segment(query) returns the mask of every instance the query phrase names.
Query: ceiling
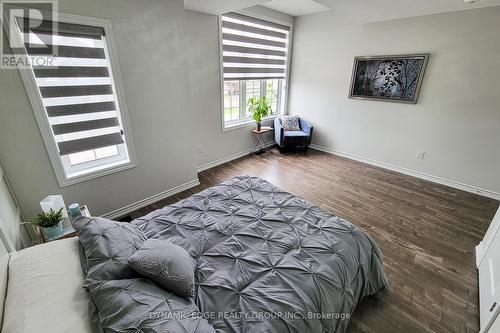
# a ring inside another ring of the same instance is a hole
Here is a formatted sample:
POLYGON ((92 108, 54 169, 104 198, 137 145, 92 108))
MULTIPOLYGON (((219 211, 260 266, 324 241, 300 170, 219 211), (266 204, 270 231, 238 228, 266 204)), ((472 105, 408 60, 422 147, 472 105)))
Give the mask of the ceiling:
POLYGON ((316 0, 184 0, 185 9, 217 15, 230 11, 241 9, 257 5, 261 5, 268 8, 293 16, 299 16, 329 10, 329 7, 318 3, 316 0))
POLYGON ((365 22, 371 22, 425 15, 500 5, 500 0, 480 0, 473 4, 467 4, 462 0, 184 0, 185 8, 191 10, 217 15, 225 12, 237 10, 257 5, 261 5, 268 8, 293 16, 299 16, 331 10, 343 15, 349 16, 365 22))
POLYGON ((262 6, 271 9, 293 16, 300 16, 320 12, 327 11, 332 9, 328 6, 320 4, 316 1, 312 0, 270 0, 270 1, 263 3, 262 6))
POLYGON ((344 17, 348 17, 361 22, 373 22, 425 15, 487 7, 500 5, 500 0, 480 0, 473 4, 467 4, 462 0, 316 0, 317 2, 329 7, 344 17))
POLYGON ((253 6, 262 4, 270 0, 184 0, 184 5, 185 9, 209 14, 216 15, 246 8, 253 6))

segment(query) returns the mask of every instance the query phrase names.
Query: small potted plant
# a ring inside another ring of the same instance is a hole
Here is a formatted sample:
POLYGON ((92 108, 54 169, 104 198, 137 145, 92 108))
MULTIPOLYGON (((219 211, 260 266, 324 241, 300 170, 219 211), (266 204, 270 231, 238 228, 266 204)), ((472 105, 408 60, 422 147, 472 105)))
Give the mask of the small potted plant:
POLYGON ((63 228, 62 224, 63 220, 63 207, 57 211, 51 209, 47 212, 40 213, 37 217, 32 220, 32 224, 36 225, 42 229, 46 237, 49 238, 57 235, 63 232, 63 228))
POLYGON ((261 131, 261 120, 272 113, 272 109, 270 105, 267 100, 266 96, 263 96, 260 98, 254 96, 248 100, 249 112, 251 112, 253 117, 257 124, 257 131, 261 131))

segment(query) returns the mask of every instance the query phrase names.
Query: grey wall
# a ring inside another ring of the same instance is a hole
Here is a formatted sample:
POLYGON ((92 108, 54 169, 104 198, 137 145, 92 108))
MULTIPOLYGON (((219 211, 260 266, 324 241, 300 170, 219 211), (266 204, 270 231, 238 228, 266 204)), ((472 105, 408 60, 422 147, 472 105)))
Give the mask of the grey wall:
POLYGON ((356 16, 337 15, 334 11, 297 18, 295 24, 294 59, 292 67, 289 109, 291 113, 302 115, 314 124, 316 133, 312 143, 334 150, 348 153, 500 193, 500 62, 500 7, 489 8, 366 24, 358 22, 356 16), (372 101, 351 100, 347 99, 354 56, 414 53, 431 53, 418 104, 412 105, 372 101), (419 160, 414 157, 418 149, 426 151, 425 160, 419 160))
MULTIPOLYGON (((296 21, 290 108, 292 112, 302 114, 316 124, 315 143, 325 146, 500 192, 500 184, 496 172, 500 163, 498 143, 500 138, 499 83, 500 71, 497 60, 500 49, 500 8, 487 9, 364 25, 331 13, 304 17, 296 21), (354 55, 427 51, 432 53, 419 104, 415 106, 350 100, 346 99, 354 55), (421 161, 413 158, 417 149, 427 150, 426 160, 421 161)), ((0 70, 0 160, 13 186, 25 215, 29 218, 39 211, 39 201, 48 194, 62 193, 67 202, 87 203, 95 215, 105 213, 195 179, 198 166, 248 149, 254 144, 248 130, 253 125, 227 132, 221 132, 220 82, 217 17, 185 11, 182 0, 149 0, 145 2, 130 0, 84 1, 64 0, 59 2, 60 10, 65 13, 112 19, 139 167, 89 181, 59 188, 22 82, 17 70, 0 70), (203 145, 203 153, 196 152, 199 145, 203 145)), ((252 8, 258 14, 263 8, 252 8)), ((275 16, 281 19, 292 19, 285 16, 275 16)))
POLYGON ((88 204, 93 214, 102 214, 195 179, 196 171, 195 140, 183 125, 193 123, 195 118, 190 101, 190 83, 186 77, 186 51, 190 46, 185 27, 189 25, 182 1, 148 1, 148 6, 139 1, 97 0, 79 1, 58 1, 61 12, 86 16, 112 19, 115 34, 127 105, 129 110, 138 164, 136 168, 63 188, 59 188, 21 79, 17 70, 0 70, 0 159, 11 182, 26 217, 31 217, 40 210, 39 201, 48 194, 62 193, 67 203, 76 202, 88 204))
MULTIPOLYGON (((201 144, 203 152, 198 154, 198 166, 227 157, 246 150, 254 146, 254 140, 249 131, 255 124, 223 132, 222 127, 221 95, 218 24, 217 17, 188 11, 187 15, 190 19, 189 33, 193 38, 188 55, 188 61, 190 65, 191 99, 193 103, 193 109, 196 115, 196 130, 200 136, 197 146, 201 144)), ((282 21, 293 23, 294 19, 290 16, 273 11, 260 6, 254 6, 241 11, 252 14, 263 16, 282 21)), ((262 124, 268 127, 271 122, 262 124)))
POLYGON ((39 201, 49 194, 63 193, 66 203, 75 202, 87 204, 94 215, 103 214, 196 179, 198 166, 250 148, 253 143, 249 131, 249 127, 222 133, 221 122, 219 59, 217 16, 208 15, 185 11, 182 0, 149 0, 145 1, 127 0, 61 0, 58 5, 61 12, 78 15, 111 19, 113 25, 137 158, 138 167, 96 179, 65 187, 59 188, 23 84, 17 70, 0 70, 0 160, 12 184, 25 216, 29 218, 39 212, 39 201), (199 154, 196 147, 203 145, 204 152, 199 154))
POLYGON ((193 38, 189 49, 186 54, 189 67, 189 79, 191 83, 190 96, 193 111, 196 115, 195 123, 186 128, 199 138, 196 144, 196 156, 197 166, 222 158, 249 148, 253 142, 249 130, 250 126, 229 131, 222 133, 222 117, 219 48, 218 23, 216 16, 202 14, 194 12, 186 11, 186 16, 192 19, 187 32, 193 38), (198 148, 201 144, 203 153, 199 153, 198 148))

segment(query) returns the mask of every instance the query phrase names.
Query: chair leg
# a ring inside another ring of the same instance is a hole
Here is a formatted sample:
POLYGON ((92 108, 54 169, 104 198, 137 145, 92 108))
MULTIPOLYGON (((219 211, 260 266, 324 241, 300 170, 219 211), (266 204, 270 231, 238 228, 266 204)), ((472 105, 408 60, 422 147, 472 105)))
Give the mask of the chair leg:
POLYGON ((304 152, 307 153, 308 149, 308 147, 310 146, 306 145, 304 147, 304 152))

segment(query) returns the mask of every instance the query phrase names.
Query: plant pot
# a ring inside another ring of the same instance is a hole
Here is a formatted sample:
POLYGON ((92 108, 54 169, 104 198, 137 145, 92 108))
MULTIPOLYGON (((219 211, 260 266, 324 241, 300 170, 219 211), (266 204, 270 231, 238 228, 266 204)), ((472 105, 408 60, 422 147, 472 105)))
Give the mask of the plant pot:
POLYGON ((48 228, 42 228, 46 238, 54 237, 54 236, 58 235, 64 231, 62 224, 62 221, 59 222, 59 223, 52 227, 48 228))
POLYGON ((261 124, 259 121, 257 124, 257 131, 261 131, 261 124))

